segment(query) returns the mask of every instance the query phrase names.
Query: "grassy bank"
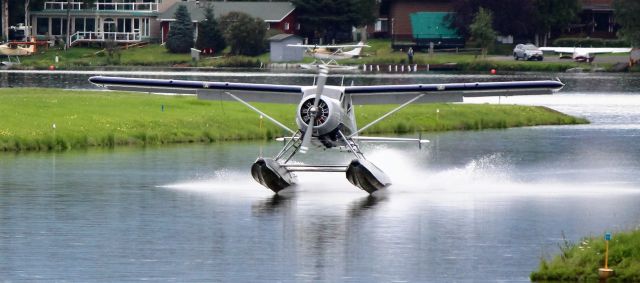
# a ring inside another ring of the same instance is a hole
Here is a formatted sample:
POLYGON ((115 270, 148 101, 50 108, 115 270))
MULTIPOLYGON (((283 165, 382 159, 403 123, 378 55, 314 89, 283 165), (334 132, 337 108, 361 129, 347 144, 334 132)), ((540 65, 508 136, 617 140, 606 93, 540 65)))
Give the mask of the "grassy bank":
MULTIPOLYGON (((598 282, 598 268, 604 267, 604 260, 605 242, 602 236, 596 237, 588 237, 583 239, 578 243, 563 242, 560 246, 560 254, 549 260, 542 259, 538 270, 531 274, 532 281, 549 281, 556 282, 560 281, 571 282, 598 282)), ((608 266, 614 270, 615 276, 610 280, 613 282, 640 282, 640 230, 630 232, 623 232, 614 234, 609 244, 609 257, 608 266)))
MULTIPOLYGON (((95 146, 108 147, 119 145, 137 145, 267 139, 282 135, 283 131, 265 120, 262 127, 257 114, 235 102, 206 101, 198 100, 194 97, 156 95, 99 91, 73 91, 54 89, 25 88, 25 89, 0 89, 0 151, 43 150, 63 150, 95 146)), ((406 133, 418 131, 470 130, 538 125, 587 123, 584 119, 575 118, 543 107, 533 107, 506 105, 488 105, 427 104, 411 106, 370 129, 367 133, 406 133)), ((262 104, 254 104, 290 127, 295 129, 294 114, 296 105, 262 104)), ((357 112, 360 125, 364 125, 395 107, 395 105, 379 106, 358 106, 357 112)))
MULTIPOLYGON (((240 56, 230 56, 202 57, 200 61, 196 63, 192 62, 190 54, 175 54, 167 52, 164 46, 153 44, 145 46, 123 49, 111 55, 99 48, 74 47, 66 51, 57 48, 39 50, 37 54, 22 58, 22 65, 18 68, 31 69, 47 69, 53 65, 57 69, 74 69, 88 67, 115 66, 152 66, 171 67, 175 66, 206 67, 258 67, 269 62, 269 52, 256 57, 240 56), (58 62, 54 61, 57 55, 58 62)), ((534 62, 492 59, 490 56, 485 59, 480 57, 475 53, 443 53, 439 52, 432 56, 424 52, 416 52, 413 60, 415 64, 424 65, 429 64, 433 65, 455 63, 459 71, 487 71, 491 69, 496 69, 502 71, 541 71, 558 72, 577 67, 588 68, 593 66, 574 62, 570 60, 562 62, 534 62)), ((373 64, 408 64, 406 53, 392 50, 389 40, 374 39, 368 42, 371 47, 364 50, 363 58, 344 60, 340 61, 341 64, 350 65, 373 64)), ((612 63, 600 63, 596 66, 608 71, 614 67, 612 63)), ((314 60, 306 57, 303 62, 309 63, 314 60)))
POLYGON ((21 68, 33 69, 47 69, 53 65, 57 69, 72 69, 84 67, 117 66, 161 66, 165 67, 180 66, 232 67, 259 67, 261 62, 268 62, 268 54, 255 57, 241 56, 217 57, 202 57, 202 59, 198 64, 192 63, 191 54, 176 54, 167 52, 165 47, 157 44, 151 44, 143 47, 133 47, 126 49, 122 49, 114 54, 110 55, 102 49, 98 48, 78 47, 71 48, 66 51, 55 48, 47 50, 40 50, 38 53, 31 56, 22 57, 21 62, 21 68), (58 62, 54 61, 57 55, 58 62))

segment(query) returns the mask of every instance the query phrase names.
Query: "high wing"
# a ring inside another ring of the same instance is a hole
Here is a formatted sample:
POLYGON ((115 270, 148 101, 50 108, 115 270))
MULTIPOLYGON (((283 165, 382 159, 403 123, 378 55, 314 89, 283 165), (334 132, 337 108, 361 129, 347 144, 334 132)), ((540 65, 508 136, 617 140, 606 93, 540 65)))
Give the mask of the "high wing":
POLYGON ((89 79, 90 82, 107 88, 111 90, 132 91, 154 93, 185 94, 197 95, 199 99, 230 100, 234 100, 229 96, 224 92, 230 92, 246 101, 281 103, 294 104, 300 102, 303 92, 303 87, 295 85, 262 84, 242 83, 177 80, 149 79, 116 77, 94 76, 89 79))
POLYGON ((608 53, 626 53, 631 52, 632 48, 593 48, 571 47, 540 47, 539 49, 542 51, 550 51, 560 53, 574 53, 587 54, 608 53))
POLYGON ((413 102, 417 103, 450 102, 462 102, 464 97, 498 96, 531 95, 551 94, 561 89, 565 85, 558 80, 547 80, 545 81, 526 81, 492 82, 459 83, 437 84, 390 85, 362 86, 352 86, 344 87, 345 94, 350 95, 354 104, 399 104, 407 101, 407 97, 411 97, 420 94, 426 94, 413 102))
POLYGON ((293 44, 289 44, 286 46, 291 47, 311 48, 322 49, 328 49, 347 48, 367 47, 371 47, 368 45, 363 44, 349 45, 313 45, 293 44))
MULTIPOLYGON (((559 90, 565 85, 561 82, 554 80, 540 81, 481 82, 471 83, 427 84, 395 85, 353 86, 325 86, 325 94, 333 93, 338 94, 342 93, 351 97, 353 104, 401 104, 412 98, 416 97, 415 103, 452 102, 462 102, 463 97, 496 96, 531 95, 550 94, 559 90)), ((196 94, 200 99, 231 100, 234 98, 224 94, 228 92, 250 102, 299 103, 304 94, 317 89, 313 86, 218 82, 152 79, 93 76, 88 81, 112 90, 136 91, 140 92, 161 93, 196 94)))

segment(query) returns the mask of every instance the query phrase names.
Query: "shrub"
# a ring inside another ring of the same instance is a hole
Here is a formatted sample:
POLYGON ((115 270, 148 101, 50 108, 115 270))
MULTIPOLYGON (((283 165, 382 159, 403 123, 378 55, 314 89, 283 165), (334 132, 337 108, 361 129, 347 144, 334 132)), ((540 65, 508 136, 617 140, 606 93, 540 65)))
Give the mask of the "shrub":
POLYGON ((185 5, 180 5, 175 13, 175 17, 176 21, 171 24, 166 44, 166 48, 173 53, 188 53, 193 45, 193 28, 188 10, 185 5))

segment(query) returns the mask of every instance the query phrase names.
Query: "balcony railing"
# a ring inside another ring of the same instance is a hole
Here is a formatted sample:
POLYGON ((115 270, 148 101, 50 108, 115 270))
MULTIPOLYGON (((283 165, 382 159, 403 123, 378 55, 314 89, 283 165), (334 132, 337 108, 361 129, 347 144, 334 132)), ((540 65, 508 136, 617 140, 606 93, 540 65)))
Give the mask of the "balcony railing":
POLYGON ((158 3, 95 3, 96 7, 96 10, 123 11, 158 11, 158 3))
MULTIPOLYGON (((68 2, 45 2, 44 10, 66 10, 69 4, 68 2)), ((82 8, 82 2, 72 2, 70 3, 72 11, 73 10, 81 10, 82 8)))
MULTIPOLYGON (((94 9, 100 11, 137 11, 158 12, 158 3, 150 3, 94 3, 94 9)), ((66 10, 69 4, 66 2, 45 2, 44 10, 66 10)), ((81 2, 71 2, 71 10, 81 10, 83 3, 81 2)))
POLYGON ((72 45, 79 42, 105 42, 113 40, 118 43, 132 43, 141 41, 141 33, 137 32, 96 32, 82 31, 78 31, 71 36, 71 43, 72 45))

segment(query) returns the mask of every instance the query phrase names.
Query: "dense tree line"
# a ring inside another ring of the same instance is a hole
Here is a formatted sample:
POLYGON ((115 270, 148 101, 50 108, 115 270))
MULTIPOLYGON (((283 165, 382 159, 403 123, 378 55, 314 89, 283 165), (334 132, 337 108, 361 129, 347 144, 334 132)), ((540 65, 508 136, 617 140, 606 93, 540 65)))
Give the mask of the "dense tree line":
POLYGON ((615 0, 614 2, 615 14, 616 22, 620 24, 621 26, 619 33, 621 36, 631 43, 631 45, 637 48, 640 47, 640 1, 636 0, 615 0))
POLYGON ((258 55, 262 53, 266 50, 266 44, 265 40, 266 34, 266 29, 264 20, 259 18, 255 18, 245 13, 239 12, 231 12, 221 17, 219 20, 225 39, 231 50, 231 54, 238 55, 258 55))
POLYGON ((196 44, 196 48, 202 50, 206 48, 212 48, 214 52, 221 52, 225 49, 226 45, 222 32, 219 26, 218 22, 214 17, 214 8, 211 4, 205 7, 205 19, 199 22, 198 27, 198 34, 196 44))
MULTIPOLYGON (((230 53, 236 55, 258 55, 262 53, 266 50, 266 30, 264 20, 252 17, 246 13, 238 12, 231 12, 217 19, 214 18, 213 10, 215 6, 209 6, 205 8, 205 19, 199 23, 198 36, 196 47, 200 49, 209 48, 213 48, 215 52, 222 52, 228 43, 230 49, 230 53)), ((193 27, 190 16, 185 6, 181 5, 176 12, 175 17, 176 20, 171 24, 166 44, 166 48, 171 52, 176 53, 188 53, 194 44, 193 31, 193 27)))
POLYGON ((376 19, 378 7, 376 0, 291 0, 296 7, 296 12, 298 16, 298 20, 301 24, 301 31, 302 35, 311 39, 319 38, 323 38, 325 43, 333 39, 351 39, 351 27, 361 27, 365 25, 373 23, 376 19))
POLYGON ((521 38, 526 37, 531 38, 538 35, 542 38, 547 38, 551 30, 561 30, 568 27, 570 23, 577 20, 577 16, 581 8, 579 0, 565 0, 561 1, 553 0, 503 0, 499 1, 487 0, 454 0, 453 5, 453 13, 448 19, 452 27, 456 28, 463 36, 469 37, 469 28, 475 16, 481 7, 489 10, 493 12, 493 27, 499 34, 506 35, 512 35, 517 38, 521 38))

